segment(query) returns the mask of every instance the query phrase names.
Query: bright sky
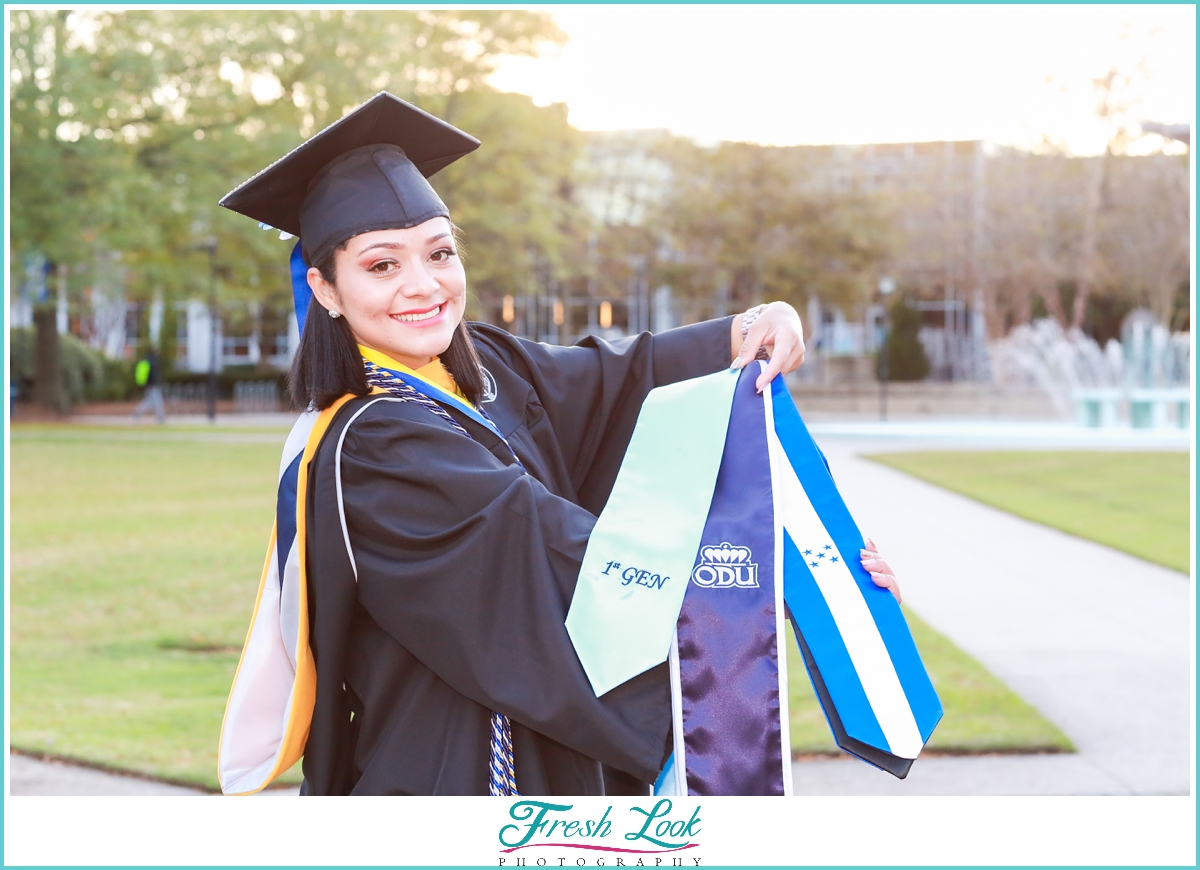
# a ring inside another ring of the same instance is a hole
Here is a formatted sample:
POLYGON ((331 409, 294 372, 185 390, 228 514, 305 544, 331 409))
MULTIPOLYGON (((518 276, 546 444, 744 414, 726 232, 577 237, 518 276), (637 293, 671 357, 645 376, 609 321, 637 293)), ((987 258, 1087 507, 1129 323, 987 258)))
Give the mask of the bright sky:
MULTIPOLYGON (((1080 154, 1101 151, 1109 133, 1095 117, 1093 80, 1115 67, 1132 73, 1133 119, 1192 123, 1195 109, 1195 7, 1135 5, 1015 6, 557 6, 545 7, 571 39, 566 46, 538 59, 507 59, 491 81, 502 89, 530 94, 538 103, 567 102, 573 126, 587 130, 662 128, 706 142, 736 140, 779 145, 977 139, 1030 148, 1046 136, 1080 154)), ((1161 146, 1159 136, 1147 136, 1138 151, 1161 146)))

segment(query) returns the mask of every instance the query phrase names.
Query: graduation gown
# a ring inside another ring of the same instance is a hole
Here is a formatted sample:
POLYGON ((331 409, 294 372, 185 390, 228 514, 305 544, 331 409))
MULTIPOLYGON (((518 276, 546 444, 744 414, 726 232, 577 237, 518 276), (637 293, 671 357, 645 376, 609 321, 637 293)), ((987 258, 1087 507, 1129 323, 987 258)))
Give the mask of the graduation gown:
POLYGON ((362 396, 346 403, 333 420, 308 470, 307 534, 310 641, 316 664, 316 702, 304 756, 305 794, 488 794, 490 711, 510 717, 517 788, 523 795, 602 794, 602 763, 627 781, 654 782, 667 755, 671 708, 665 663, 596 698, 563 626, 590 531, 612 488, 644 398, 653 388, 728 367, 730 318, 610 343, 589 338, 573 348, 530 343, 486 324, 469 325, 483 363, 496 381, 496 400, 481 406, 517 454, 524 472, 495 434, 451 407, 446 408, 473 438, 469 439, 418 404, 362 396), (336 468, 338 440, 345 531, 338 505, 336 468))

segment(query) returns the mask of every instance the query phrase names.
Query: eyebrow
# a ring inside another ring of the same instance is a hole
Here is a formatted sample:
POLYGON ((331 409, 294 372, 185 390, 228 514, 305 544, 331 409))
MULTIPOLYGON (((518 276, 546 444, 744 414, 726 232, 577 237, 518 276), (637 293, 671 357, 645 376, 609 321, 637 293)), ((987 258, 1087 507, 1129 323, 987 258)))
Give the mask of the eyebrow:
MULTIPOLYGON (((360 255, 377 248, 382 248, 396 250, 401 250, 405 248, 404 244, 396 242, 381 242, 373 244, 362 250, 359 254, 360 255)), ((450 232, 442 232, 426 239, 424 244, 429 245, 441 239, 450 237, 450 232)))

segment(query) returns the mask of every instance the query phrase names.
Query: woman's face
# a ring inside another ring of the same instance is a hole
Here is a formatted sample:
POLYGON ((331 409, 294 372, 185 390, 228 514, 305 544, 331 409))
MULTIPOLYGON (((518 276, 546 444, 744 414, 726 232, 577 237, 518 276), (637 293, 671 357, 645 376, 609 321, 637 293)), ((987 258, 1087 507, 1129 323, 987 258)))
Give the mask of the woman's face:
POLYGON ((309 284, 319 302, 328 310, 336 310, 344 317, 358 342, 415 369, 423 366, 447 349, 454 331, 464 314, 466 279, 447 218, 438 217, 411 228, 368 232, 352 238, 336 256, 336 287, 329 285, 315 267, 308 271, 309 284))

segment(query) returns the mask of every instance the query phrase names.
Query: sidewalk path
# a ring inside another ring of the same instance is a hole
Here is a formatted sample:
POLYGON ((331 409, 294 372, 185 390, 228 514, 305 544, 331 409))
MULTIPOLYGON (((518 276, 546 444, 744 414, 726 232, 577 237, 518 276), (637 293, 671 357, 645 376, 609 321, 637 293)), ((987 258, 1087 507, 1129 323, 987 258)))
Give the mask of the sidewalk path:
POLYGON ((945 448, 952 449, 977 449, 1168 450, 1188 452, 1191 445, 1191 430, 1177 428, 1135 429, 1126 425, 1103 428, 1088 428, 1061 421, 1011 421, 984 419, 940 419, 880 421, 867 419, 835 420, 812 422, 809 429, 820 443, 832 438, 857 440, 865 446, 894 450, 945 448))
POLYGON ((974 794, 989 793, 1188 794, 1191 786, 1190 739, 1190 615, 1193 611, 1192 585, 1187 576, 1002 512, 859 457, 864 452, 915 448, 919 444, 818 436, 838 485, 863 532, 874 539, 896 570, 907 603, 933 626, 979 660, 1067 734, 1080 752, 1074 756, 927 758, 917 761, 908 781, 900 782, 861 763, 835 760, 800 763, 794 768, 797 793, 887 794, 894 793, 974 794))
POLYGON ((851 757, 798 762, 793 763, 794 794, 800 795, 995 796, 1090 795, 1128 795, 1133 793, 1126 783, 1114 777, 1086 753, 1054 755, 1008 755, 961 757, 923 757, 917 760, 906 779, 900 780, 851 757))
POLYGON ((298 414, 293 412, 274 412, 270 413, 247 413, 219 414, 211 421, 204 414, 175 414, 168 416, 165 424, 159 425, 153 417, 146 416, 136 419, 128 415, 104 415, 98 414, 74 415, 69 418, 71 424, 96 426, 142 428, 153 430, 188 428, 232 428, 279 429, 286 433, 296 421, 298 414))
MULTIPOLYGON (((200 790, 58 762, 41 760, 18 754, 9 753, 10 794, 16 796, 50 795, 93 796, 193 796, 210 794, 200 790)), ((259 793, 268 796, 290 796, 298 794, 298 787, 282 789, 272 789, 259 793)))
POLYGON ((196 795, 205 792, 134 777, 118 775, 90 768, 37 759, 22 755, 9 753, 10 793, 15 796, 28 795, 120 796, 129 795, 149 795, 153 796, 196 795))

